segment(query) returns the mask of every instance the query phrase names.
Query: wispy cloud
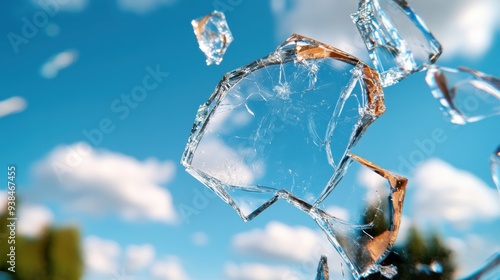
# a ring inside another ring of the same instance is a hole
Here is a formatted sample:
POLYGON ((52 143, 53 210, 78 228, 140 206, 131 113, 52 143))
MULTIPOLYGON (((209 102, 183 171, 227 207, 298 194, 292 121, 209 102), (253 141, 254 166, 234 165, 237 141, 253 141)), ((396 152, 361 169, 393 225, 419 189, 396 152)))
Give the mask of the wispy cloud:
MULTIPOLYGON (((443 57, 449 57, 458 56, 474 58, 482 55, 489 50, 500 25, 500 2, 496 0, 478 0, 474 1, 462 0, 444 0, 438 1, 422 0, 420 1, 409 1, 411 5, 424 20, 438 40, 442 43, 444 50, 443 57)), ((276 19, 277 36, 280 41, 294 33, 309 36, 349 52, 367 60, 367 52, 356 29, 349 16, 357 10, 357 1, 303 0, 272 0, 270 5, 276 19)))
POLYGON ((455 275, 458 279, 469 275, 484 265, 488 258, 500 251, 500 245, 494 240, 488 240, 483 237, 474 234, 470 234, 460 238, 450 237, 445 240, 447 245, 454 251, 454 259, 457 264, 455 275))
POLYGON ((88 4, 88 0, 32 0, 33 4, 40 8, 44 9, 48 9, 57 11, 74 12, 80 12, 84 10, 87 6, 88 4))
POLYGON ((44 63, 41 68, 40 71, 41 76, 47 79, 51 79, 56 77, 60 71, 70 66, 76 62, 78 58, 78 51, 74 50, 67 50, 53 56, 44 63))
POLYGON ((224 268, 224 272, 226 279, 231 280, 252 280, 256 279, 263 280, 275 280, 292 279, 296 279, 294 272, 290 267, 284 266, 270 266, 258 263, 246 263, 238 265, 233 263, 227 263, 224 268))
POLYGON ((147 267, 151 264, 155 257, 155 251, 154 247, 150 244, 145 244, 141 245, 131 245, 126 248, 125 255, 125 261, 127 269, 134 271, 138 271, 147 267))
POLYGON ((175 173, 175 164, 169 161, 161 162, 155 159, 140 161, 132 157, 122 154, 104 150, 96 150, 84 143, 77 143, 69 146, 60 146, 56 148, 47 156, 35 165, 33 171, 38 193, 29 197, 34 200, 54 199, 64 207, 90 214, 116 214, 127 220, 137 220, 144 219, 170 223, 176 222, 177 218, 173 205, 171 194, 161 184, 168 183, 173 177, 175 173))
POLYGON ((201 246, 203 246, 207 244, 208 242, 208 237, 206 233, 202 232, 195 232, 192 236, 191 238, 194 245, 201 246))
POLYGON ((141 15, 146 14, 164 6, 170 5, 176 2, 176 0, 117 0, 117 3, 120 8, 125 11, 129 11, 141 15))
POLYGON ((459 228, 466 228, 474 222, 483 220, 484 221, 494 219, 500 217, 500 206, 498 203, 498 197, 495 189, 491 188, 473 174, 464 170, 460 170, 441 160, 434 158, 426 161, 416 169, 414 177, 414 189, 415 193, 412 197, 412 204, 414 208, 412 212, 412 217, 418 224, 427 223, 441 224, 444 221, 449 222, 459 228))
POLYGON ((190 278, 184 268, 179 258, 172 256, 168 256, 161 260, 157 261, 154 263, 151 271, 152 275, 155 279, 174 280, 189 280, 190 278))
POLYGON ((17 96, 15 96, 10 98, 0 101, 0 118, 4 117, 11 114, 19 113, 25 110, 27 106, 27 102, 24 98, 17 96))

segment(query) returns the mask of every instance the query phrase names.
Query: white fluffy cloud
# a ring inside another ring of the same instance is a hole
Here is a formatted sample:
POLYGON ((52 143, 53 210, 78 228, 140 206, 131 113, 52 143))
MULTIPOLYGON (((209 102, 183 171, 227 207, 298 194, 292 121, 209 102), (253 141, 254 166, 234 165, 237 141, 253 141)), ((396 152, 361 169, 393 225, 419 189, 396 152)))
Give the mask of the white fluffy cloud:
POLYGON ((117 0, 118 5, 122 10, 127 11, 133 12, 137 14, 145 14, 153 11, 163 6, 165 6, 170 5, 176 2, 176 0, 117 0))
MULTIPOLYGON (((438 40, 442 43, 444 50, 443 57, 450 57, 458 55, 472 58, 483 55, 491 46, 492 41, 500 25, 500 2, 496 0, 443 0, 437 1, 427 0, 409 1, 416 12, 421 16, 438 40)), ((366 50, 356 29, 350 18, 350 14, 357 10, 357 1, 303 0, 271 0, 271 7, 277 21, 277 35, 281 41, 293 33, 297 33, 314 38, 349 52, 363 59, 367 59, 366 50)))
POLYGON ((378 174, 372 170, 364 167, 359 170, 356 178, 358 183, 370 190, 376 190, 388 184, 388 181, 383 177, 378 174))
POLYGON ((23 206, 19 209, 18 216, 19 220, 18 227, 18 232, 22 235, 30 237, 36 237, 40 236, 43 232, 43 230, 53 222, 53 215, 51 211, 47 208, 43 206, 35 205, 30 205, 28 206, 23 206))
POLYGON ((232 241, 232 246, 235 251, 243 254, 269 258, 286 260, 296 262, 304 262, 311 259, 312 256, 326 247, 331 247, 331 245, 326 245, 318 233, 309 228, 301 226, 291 227, 285 224, 275 221, 266 224, 268 225, 263 229, 255 229, 250 231, 237 234, 232 241))
POLYGON ((190 278, 184 268, 180 260, 176 257, 172 256, 169 256, 164 259, 159 261, 156 261, 153 265, 151 272, 155 279, 172 280, 189 280, 190 278))
POLYGON ((224 268, 224 272, 226 279, 231 280, 252 280, 256 279, 263 280, 274 280, 297 279, 295 278, 291 278, 290 276, 294 277, 295 273, 292 269, 286 266, 269 266, 257 263, 247 263, 239 265, 232 263, 227 263, 224 268))
POLYGON ((204 136, 206 137, 198 144, 197 153, 192 162, 193 168, 198 168, 212 176, 230 185, 243 186, 251 184, 258 177, 262 175, 264 170, 263 163, 257 161, 251 165, 246 164, 241 154, 249 151, 238 151, 228 146, 223 142, 217 138, 204 136))
POLYGON ((345 221, 349 221, 350 214, 348 209, 341 207, 340 207, 333 205, 334 206, 330 206, 326 209, 326 213, 327 213, 332 216, 345 221))
POLYGON ((170 223, 176 222, 177 218, 173 205, 171 194, 161 185, 170 181, 175 173, 175 164, 169 161, 161 162, 155 159, 148 159, 142 162, 130 156, 103 150, 96 150, 84 143, 77 143, 72 145, 56 147, 48 156, 34 165, 34 175, 39 193, 32 195, 31 198, 36 200, 45 199, 55 199, 64 206, 87 213, 100 214, 116 214, 128 220, 147 219, 170 223))
POLYGON ((51 10, 70 12, 80 12, 84 10, 87 6, 88 4, 88 0, 33 0, 34 5, 38 6, 38 7, 43 9, 47 7, 51 10))
POLYGON ((442 0, 438 1, 426 0, 414 0, 409 2, 414 8, 423 18, 430 29, 443 46, 443 58, 451 57, 457 55, 473 58, 481 56, 490 48, 494 38, 500 27, 500 2, 496 0, 477 0, 473 1, 465 0, 442 0))
POLYGON ((229 279, 305 279, 303 274, 308 275, 314 274, 317 268, 320 256, 324 255, 328 257, 329 268, 332 279, 342 278, 343 273, 341 263, 345 264, 328 240, 323 232, 318 231, 302 226, 296 226, 292 227, 277 221, 273 221, 268 223, 264 229, 256 229, 237 234, 233 237, 232 244, 233 250, 239 254, 253 257, 267 261, 271 260, 281 262, 285 265, 269 267, 254 263, 237 265, 230 263, 226 265, 225 270, 226 277, 229 279), (266 273, 269 278, 263 277, 266 273))
POLYGON ((27 102, 24 98, 17 96, 15 96, 10 98, 0 101, 0 118, 4 117, 11 114, 19 113, 25 110, 27 106, 27 102))
POLYGON ((40 70, 41 76, 47 79, 51 79, 56 77, 60 71, 70 66, 76 62, 78 58, 78 51, 74 50, 66 50, 55 55, 48 59, 42 66, 40 70))
POLYGON ((368 58, 365 48, 356 28, 350 19, 350 15, 357 10, 357 1, 305 0, 271 0, 271 6, 276 20, 277 36, 280 41, 284 40, 292 34, 296 33, 316 39, 358 56, 365 59, 368 58))
POLYGON ((119 244, 114 241, 102 239, 98 237, 94 236, 88 236, 84 241, 83 250, 84 248, 84 259, 85 265, 89 271, 101 274, 112 274, 118 271, 118 260, 121 250, 119 244))
POLYGON ((490 187, 470 172, 457 169, 449 164, 438 159, 429 159, 416 169, 414 177, 415 191, 412 200, 413 207, 412 218, 420 224, 427 222, 441 223, 444 220, 453 223, 455 226, 462 227, 470 225, 474 221, 494 219, 500 217, 500 207, 496 190, 490 187))
POLYGON ((126 248, 125 253, 125 261, 127 269, 135 271, 140 270, 145 268, 151 264, 155 257, 155 251, 154 247, 150 244, 146 244, 142 245, 131 245, 126 248))

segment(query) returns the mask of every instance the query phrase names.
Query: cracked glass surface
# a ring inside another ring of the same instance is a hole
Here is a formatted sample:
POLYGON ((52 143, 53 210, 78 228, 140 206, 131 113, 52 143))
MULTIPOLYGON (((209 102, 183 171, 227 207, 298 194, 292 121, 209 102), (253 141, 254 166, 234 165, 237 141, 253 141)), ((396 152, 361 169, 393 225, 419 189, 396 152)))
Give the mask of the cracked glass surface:
POLYGON ((461 280, 498 280, 500 275, 500 252, 498 252, 490 258, 484 266, 477 271, 475 272, 471 275, 461 280))
POLYGON ((327 259, 327 257, 322 255, 318 264, 317 270, 317 274, 315 280, 328 280, 330 279, 329 274, 329 269, 327 259))
POLYGON ((279 198, 286 198, 291 195, 311 205, 320 202, 332 189, 343 173, 348 159, 347 153, 373 121, 385 111, 382 88, 376 72, 353 56, 332 47, 299 35, 293 35, 269 55, 225 75, 208 101, 199 108, 182 160, 188 172, 212 190, 227 203, 231 205, 245 221, 252 219, 279 198))
POLYGON ((226 50, 233 40, 233 37, 226 21, 225 15, 221 12, 215 11, 205 16, 196 19, 191 22, 200 48, 206 56, 206 62, 208 66, 214 63, 218 66, 222 61, 226 50))
POLYGON ((460 67, 456 69, 437 66, 433 66, 429 68, 426 77, 426 81, 430 88, 434 97, 439 100, 442 110, 446 116, 450 118, 452 123, 459 124, 464 124, 481 120, 482 119, 496 115, 500 115, 500 79, 465 67, 460 67))
POLYGON ((491 157, 490 161, 492 177, 500 196, 500 147, 499 145, 495 152, 491 155, 491 157))
POLYGON ((385 258, 394 244, 400 227, 403 205, 406 189, 407 179, 391 173, 372 163, 360 157, 349 154, 349 168, 343 177, 348 180, 340 181, 333 191, 323 202, 307 210, 326 234, 329 240, 343 258, 351 270, 355 278, 365 277, 373 273, 379 272, 387 278, 391 278, 397 274, 397 268, 393 265, 384 266, 380 264, 385 258), (357 182, 355 185, 342 182, 357 182))
POLYGON ((376 69, 380 74, 383 86, 388 86, 393 85, 412 73, 424 70, 438 59, 442 51, 441 45, 428 30, 422 20, 413 11, 405 0, 360 0, 358 11, 351 16, 359 31, 369 52, 370 57, 376 69))

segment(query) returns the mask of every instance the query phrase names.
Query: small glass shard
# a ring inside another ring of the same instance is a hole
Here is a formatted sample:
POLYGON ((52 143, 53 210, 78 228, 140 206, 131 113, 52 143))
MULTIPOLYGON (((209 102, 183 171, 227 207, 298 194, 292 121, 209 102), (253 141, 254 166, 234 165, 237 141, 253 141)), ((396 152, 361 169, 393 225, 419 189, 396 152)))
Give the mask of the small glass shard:
POLYGON ((379 272, 387 278, 391 278, 397 274, 397 269, 394 265, 382 266, 381 262, 385 259, 396 239, 399 230, 406 187, 407 179, 391 173, 360 157, 350 154, 350 166, 345 175, 343 181, 358 181, 357 185, 339 183, 335 188, 334 192, 323 201, 308 211, 325 233, 332 244, 343 258, 353 273, 355 279, 379 272), (349 213, 349 217, 342 217, 341 213, 349 213), (346 211, 338 211, 339 208, 346 211))
POLYGON ((377 73, 358 59, 332 47, 299 35, 293 35, 269 55, 225 75, 208 101, 198 111, 182 160, 187 171, 221 197, 226 203, 230 204, 245 221, 250 220, 277 200, 291 194, 312 205, 329 193, 344 172, 348 158, 347 153, 363 134, 367 127, 384 112, 383 93, 377 73))
POLYGON ((450 118, 452 123, 459 124, 464 124, 481 120, 482 119, 496 115, 500 115, 500 79, 474 70, 463 67, 455 69, 433 66, 429 68, 426 77, 426 81, 430 88, 434 97, 439 100, 441 106, 441 110, 450 118))
POLYGON ((405 0, 360 0, 358 11, 351 16, 359 31, 369 52, 370 57, 374 64, 376 70, 380 73, 383 87, 393 85, 413 73, 424 70, 438 59, 442 51, 441 45, 428 30, 422 20, 413 11, 405 0))
POLYGON ((471 275, 461 280, 498 280, 500 276, 500 252, 498 252, 490 258, 484 266, 477 271, 475 272, 471 275))
POLYGON ((431 273, 435 273, 440 274, 443 272, 443 268, 441 264, 439 262, 435 261, 434 261, 429 264, 430 265, 419 263, 416 265, 416 269, 421 272, 426 274, 427 275, 431 275, 431 273))
POLYGON ((328 266, 327 257, 322 255, 319 262, 317 270, 317 274, 315 280, 328 280, 330 279, 329 274, 329 270, 328 266))
POLYGON ((233 37, 230 31, 223 12, 215 11, 210 14, 196 19, 191 22, 200 48, 206 56, 206 62, 208 66, 214 63, 219 66, 227 49, 233 40, 233 37))
POLYGON ((496 185, 500 196, 500 146, 498 146, 497 150, 492 154, 491 159, 491 167, 492 177, 495 184, 496 185))
POLYGON ((392 279, 393 277, 397 275, 398 271, 396 266, 392 265, 388 265, 390 266, 380 266, 380 271, 381 275, 388 279, 392 279))

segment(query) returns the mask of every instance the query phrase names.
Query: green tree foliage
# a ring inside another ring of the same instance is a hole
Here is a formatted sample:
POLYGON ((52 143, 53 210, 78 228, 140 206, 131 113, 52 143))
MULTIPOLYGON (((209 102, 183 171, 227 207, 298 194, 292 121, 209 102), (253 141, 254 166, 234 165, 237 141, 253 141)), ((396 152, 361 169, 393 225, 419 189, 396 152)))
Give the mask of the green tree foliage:
POLYGON ((48 228, 41 237, 34 238, 30 238, 16 234, 15 251, 16 260, 15 267, 15 274, 9 271, 10 264, 7 262, 11 244, 7 243, 9 233, 7 215, 5 210, 0 216, 0 272, 8 273, 13 280, 77 280, 81 278, 83 271, 83 264, 81 256, 80 241, 79 230, 73 227, 61 228, 48 228))

